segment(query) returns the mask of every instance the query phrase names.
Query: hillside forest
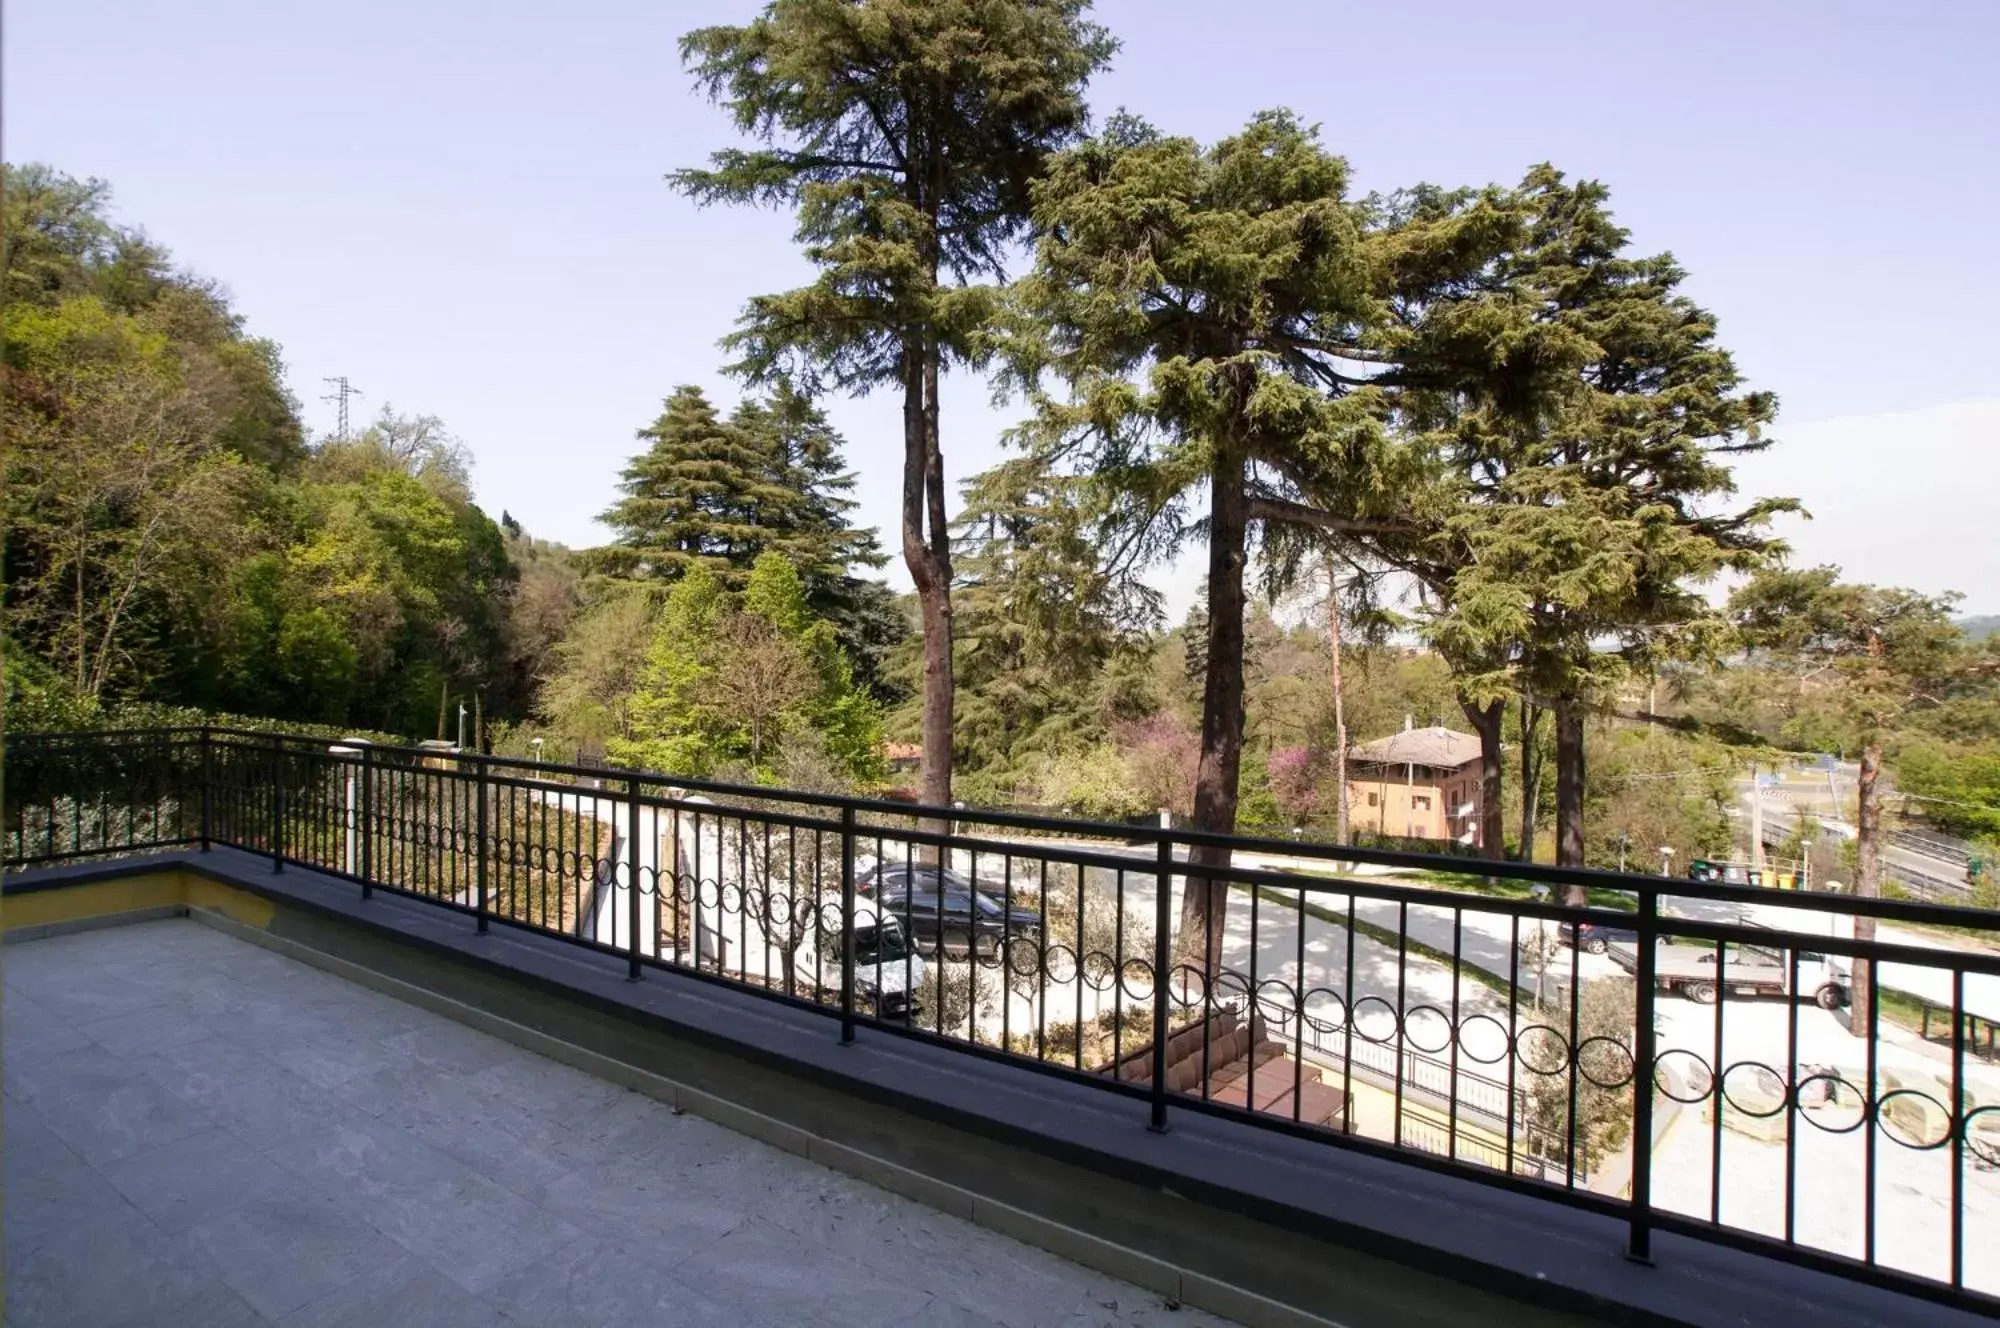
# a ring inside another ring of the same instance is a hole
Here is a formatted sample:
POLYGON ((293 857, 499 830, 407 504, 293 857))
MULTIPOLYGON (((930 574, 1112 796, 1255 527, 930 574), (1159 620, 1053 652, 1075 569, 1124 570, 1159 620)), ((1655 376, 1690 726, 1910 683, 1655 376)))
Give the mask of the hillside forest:
POLYGON ((477 442, 409 402, 325 435, 307 429, 277 341, 114 206, 110 186, 37 163, 4 168, 5 721, 14 732, 215 720, 413 740, 464 737, 485 750, 774 784, 1130 818, 1168 810, 1203 828, 1353 839, 1341 771, 1352 746, 1411 727, 1450 726, 1477 738, 1486 852, 1606 867, 1671 844, 1684 860, 1732 852, 1739 780, 1825 753, 1855 765, 1859 846, 1839 871, 1873 893, 1880 816, 1976 841, 2000 841, 2000 637, 1958 624, 1955 601, 1792 564, 1770 525, 1793 501, 1735 492, 1734 458, 1780 445, 1778 385, 1748 385, 1671 255, 1635 251, 1603 185, 1536 164, 1512 182, 1424 184, 1363 196, 1320 129, 1273 109, 1213 143, 1172 136, 1127 113, 1093 121, 1085 92, 1118 45, 1077 0, 879 0, 836 6, 779 0, 744 24, 690 32, 680 52, 696 89, 728 110, 742 135, 668 177, 691 206, 787 208, 815 279, 796 290, 752 291, 718 358, 738 387, 727 400, 669 379, 622 472, 604 475, 603 545, 573 549, 536 537, 533 513, 486 512, 473 497, 477 442), (867 477, 900 493, 898 530, 856 527, 857 477, 823 403, 871 389, 902 403, 901 471, 867 477), (947 492, 941 377, 978 374, 1020 409, 1004 462, 947 492), (1208 570, 1193 610, 1171 622, 1147 575, 1189 552, 1208 570))

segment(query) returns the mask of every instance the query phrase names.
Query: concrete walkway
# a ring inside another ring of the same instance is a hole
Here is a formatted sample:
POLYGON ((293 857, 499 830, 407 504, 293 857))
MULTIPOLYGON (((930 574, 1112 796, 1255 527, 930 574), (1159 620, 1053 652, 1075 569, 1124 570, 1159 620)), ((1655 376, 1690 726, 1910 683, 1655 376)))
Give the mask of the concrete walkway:
POLYGON ((1009 1325, 1167 1325, 1212 1328, 1224 1322, 1193 1310, 1170 1311, 1151 1294, 829 1171, 623 1089, 189 921, 163 921, 7 946, 4 956, 6 1308, 14 1328, 476 1325, 1009 1325))

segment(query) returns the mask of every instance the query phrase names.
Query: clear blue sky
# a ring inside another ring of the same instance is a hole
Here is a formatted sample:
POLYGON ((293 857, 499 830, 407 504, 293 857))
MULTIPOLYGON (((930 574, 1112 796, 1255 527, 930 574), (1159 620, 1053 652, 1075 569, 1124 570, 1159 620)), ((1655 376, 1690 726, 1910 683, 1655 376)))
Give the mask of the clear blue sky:
MULTIPOLYGON (((111 180, 121 215, 230 288, 254 330, 281 342, 309 423, 330 427, 321 376, 344 373, 367 394, 359 405, 438 414, 474 447, 480 501, 571 544, 596 542, 617 470, 673 385, 695 381, 732 400, 715 347, 747 296, 803 280, 782 215, 699 210, 670 192, 660 177, 732 140, 721 115, 692 93, 674 51, 684 29, 753 13, 749 0, 672 4, 362 0, 331 6, 248 0, 12 0, 5 33, 5 154, 111 180)), ((1852 577, 1967 592, 1967 609, 2000 612, 2000 541, 1990 536, 2000 479, 2000 284, 1991 238, 2000 191, 2000 2, 1916 3, 1337 3, 1332 0, 1118 0, 1098 8, 1124 47, 1092 92, 1100 113, 1125 106, 1176 132, 1214 138, 1265 106, 1288 105, 1320 123, 1365 188, 1511 181, 1537 160, 1604 181, 1640 245, 1674 250, 1753 382, 1781 394, 1780 448, 1743 469, 1746 490, 1803 496, 1820 520, 1789 531, 1804 558, 1845 562, 1852 577)), ((893 539, 899 446, 893 402, 835 403, 863 481, 864 515, 893 539)), ((1004 422, 977 381, 957 381, 946 404, 945 451, 954 480, 992 463, 1004 422)), ((1180 603, 1192 577, 1162 574, 1180 603)))

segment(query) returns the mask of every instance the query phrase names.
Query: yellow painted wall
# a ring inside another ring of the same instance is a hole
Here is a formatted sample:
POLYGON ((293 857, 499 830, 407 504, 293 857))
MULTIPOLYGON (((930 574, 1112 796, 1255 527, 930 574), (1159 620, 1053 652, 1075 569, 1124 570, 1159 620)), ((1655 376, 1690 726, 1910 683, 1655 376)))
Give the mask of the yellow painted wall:
POLYGON ((0 930, 11 930, 170 906, 201 908, 219 912, 247 926, 266 928, 276 912, 273 903, 259 895, 219 884, 203 876, 178 870, 150 870, 119 878, 0 897, 0 930))

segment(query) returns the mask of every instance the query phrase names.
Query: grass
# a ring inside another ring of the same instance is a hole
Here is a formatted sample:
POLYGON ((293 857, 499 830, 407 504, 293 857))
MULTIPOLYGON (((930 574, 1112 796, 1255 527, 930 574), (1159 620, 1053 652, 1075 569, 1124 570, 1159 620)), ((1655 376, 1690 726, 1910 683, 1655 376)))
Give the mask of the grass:
MULTIPOLYGON (((1531 883, 1508 878, 1480 876, 1476 874, 1425 869, 1421 870, 1398 870, 1391 883, 1424 885, 1462 893, 1531 903, 1536 897, 1531 883)), ((1592 886, 1587 892, 1589 907, 1636 913, 1636 903, 1627 892, 1592 886)), ((1375 878, 1363 877, 1354 873, 1312 868, 1289 867, 1278 869, 1288 874, 1343 881, 1367 881, 1375 878)))
MULTIPOLYGON (((1350 921, 1353 932, 1393 948, 1401 945, 1408 953, 1448 966, 1454 963, 1450 953, 1357 916, 1350 921)), ((1310 902, 1301 894, 1296 900, 1275 887, 1257 887, 1256 893, 1268 902, 1286 907, 1300 906, 1306 914, 1342 927, 1351 926, 1347 913, 1310 902)), ((1510 984, 1504 979, 1478 966, 1464 962, 1461 958, 1457 966, 1459 973, 1505 997, 1510 991, 1510 984)), ((1531 989, 1516 985, 1515 991, 1532 995, 1531 989)))

